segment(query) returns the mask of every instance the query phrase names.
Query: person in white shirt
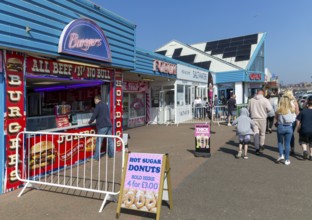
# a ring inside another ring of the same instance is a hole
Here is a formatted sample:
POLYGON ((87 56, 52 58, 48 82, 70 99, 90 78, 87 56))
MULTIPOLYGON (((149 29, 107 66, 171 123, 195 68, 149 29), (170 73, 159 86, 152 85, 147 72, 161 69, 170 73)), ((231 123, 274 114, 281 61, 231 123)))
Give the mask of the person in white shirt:
POLYGON ((195 114, 195 118, 200 118, 201 112, 202 107, 203 107, 201 98, 197 96, 195 100, 194 99, 195 114))

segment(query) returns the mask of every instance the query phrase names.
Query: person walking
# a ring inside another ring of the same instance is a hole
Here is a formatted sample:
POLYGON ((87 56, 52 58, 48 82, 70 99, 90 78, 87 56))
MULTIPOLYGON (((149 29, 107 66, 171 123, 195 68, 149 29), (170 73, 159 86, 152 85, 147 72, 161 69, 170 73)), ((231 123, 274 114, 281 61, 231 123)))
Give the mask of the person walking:
POLYGON ((312 121, 312 97, 310 96, 307 101, 306 108, 305 108, 301 111, 297 117, 297 130, 299 134, 299 142, 303 149, 303 159, 308 159, 308 155, 309 155, 308 151, 307 146, 309 146, 310 152, 310 160, 312 160, 312 125, 311 127, 312 121))
POLYGON ((202 104, 202 113, 204 118, 208 117, 209 118, 210 118, 208 113, 209 111, 209 105, 208 98, 206 97, 204 97, 202 104))
POLYGON ((249 118, 249 113, 247 109, 246 108, 242 108, 240 112, 240 116, 238 118, 234 120, 232 124, 233 126, 237 125, 237 134, 239 138, 239 150, 237 156, 236 154, 236 158, 238 158, 242 157, 242 149, 244 145, 244 154, 243 158, 246 159, 248 159, 248 154, 247 156, 248 150, 248 145, 250 141, 250 135, 253 134, 252 128, 253 128, 255 124, 254 121, 249 118))
POLYGON ((227 103, 228 105, 228 126, 231 126, 231 117, 234 121, 236 117, 237 106, 236 105, 236 95, 234 94, 233 93, 230 99, 229 99, 227 103))
POLYGON ((194 101, 195 113, 195 118, 199 118, 201 117, 201 113, 202 107, 203 107, 201 98, 200 98, 198 95, 194 101))
POLYGON ((271 98, 271 94, 269 94, 268 93, 267 98, 269 101, 272 107, 272 109, 267 115, 267 122, 266 133, 272 133, 272 128, 274 123, 275 113, 277 109, 277 105, 273 99, 271 98))
POLYGON ((290 156, 290 145, 292 134, 293 134, 292 125, 294 119, 293 116, 294 111, 295 113, 295 109, 292 105, 290 100, 288 96, 282 96, 279 103, 278 109, 277 109, 275 117, 277 121, 277 134, 278 144, 279 156, 276 162, 278 163, 284 161, 285 159, 285 165, 290 165, 289 154, 290 156))
POLYGON ((213 102, 213 106, 215 110, 215 117, 218 118, 219 116, 218 117, 219 113, 219 108, 218 110, 219 106, 219 101, 217 95, 215 95, 214 98, 213 102))
MULTIPOLYGON (((103 102, 101 96, 97 94, 94 98, 95 108, 93 113, 89 121, 89 124, 92 124, 96 119, 96 122, 97 134, 104 135, 111 135, 112 133, 112 125, 110 117, 110 112, 108 106, 103 102)), ((95 152, 93 156, 93 159, 97 161, 100 159, 102 142, 103 141, 103 137, 98 137, 96 141, 96 148, 95 152)), ((112 138, 108 138, 108 152, 105 153, 108 153, 109 158, 113 158, 114 156, 114 147, 112 138)))
POLYGON ((295 97, 294 96, 292 91, 291 90, 287 90, 284 92, 284 96, 286 96, 290 99, 291 105, 295 108, 295 112, 293 114, 292 112, 293 119, 294 121, 292 125, 293 133, 291 140, 290 147, 291 145, 290 155, 295 155, 295 140, 294 133, 296 126, 296 118, 299 113, 299 107, 295 97))
POLYGON ((266 123, 267 113, 271 111, 272 111, 272 107, 269 101, 264 96, 264 92, 262 89, 258 90, 257 95, 251 99, 250 100, 248 106, 249 111, 251 119, 255 122, 254 131, 254 143, 256 151, 256 154, 259 155, 260 153, 260 148, 263 152, 264 148, 265 138, 266 127, 266 123))

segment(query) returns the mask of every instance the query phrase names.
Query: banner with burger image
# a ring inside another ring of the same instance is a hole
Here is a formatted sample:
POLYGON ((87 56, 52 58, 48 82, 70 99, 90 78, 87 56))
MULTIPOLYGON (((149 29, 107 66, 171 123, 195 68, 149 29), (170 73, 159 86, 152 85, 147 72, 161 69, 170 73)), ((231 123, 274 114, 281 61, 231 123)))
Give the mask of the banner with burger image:
POLYGON ((37 136, 31 137, 27 139, 27 150, 26 155, 28 163, 29 170, 27 171, 29 177, 37 176, 37 175, 53 171, 61 168, 65 166, 70 166, 79 162, 86 159, 86 158, 91 157, 95 149, 96 143, 96 137, 85 137, 78 134, 95 134, 95 127, 86 127, 73 130, 68 130, 67 133, 77 133, 77 135, 72 136, 65 133, 62 135, 47 135, 37 136))

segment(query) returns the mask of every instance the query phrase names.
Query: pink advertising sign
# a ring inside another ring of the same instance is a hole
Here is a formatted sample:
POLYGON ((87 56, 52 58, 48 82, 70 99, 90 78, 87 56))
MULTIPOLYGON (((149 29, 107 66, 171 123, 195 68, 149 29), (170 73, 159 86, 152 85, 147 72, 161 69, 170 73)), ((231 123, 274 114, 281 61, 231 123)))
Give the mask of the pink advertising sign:
POLYGON ((196 123, 195 128, 196 149, 208 149, 210 146, 210 141, 209 143, 210 135, 210 125, 208 124, 197 124, 196 123))
POLYGON ((164 154, 154 154, 134 153, 130 153, 128 157, 125 180, 124 184, 123 197, 121 207, 126 208, 142 211, 156 213, 157 211, 157 205, 158 195, 160 187, 163 160, 164 154))

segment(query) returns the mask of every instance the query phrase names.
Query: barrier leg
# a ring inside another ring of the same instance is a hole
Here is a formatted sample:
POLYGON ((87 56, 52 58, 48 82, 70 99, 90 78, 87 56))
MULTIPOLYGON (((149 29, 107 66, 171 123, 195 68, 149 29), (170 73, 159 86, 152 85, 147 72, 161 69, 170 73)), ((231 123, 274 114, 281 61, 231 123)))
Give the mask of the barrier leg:
POLYGON ((106 202, 109 195, 110 194, 106 194, 106 195, 103 201, 99 211, 101 213, 104 207, 106 202))
MULTIPOLYGON (((20 195, 19 193, 17 197, 21 197, 27 187, 32 187, 32 184, 29 182, 27 182, 20 193, 20 195)), ((38 189, 40 188, 36 187, 34 188, 38 189)))

